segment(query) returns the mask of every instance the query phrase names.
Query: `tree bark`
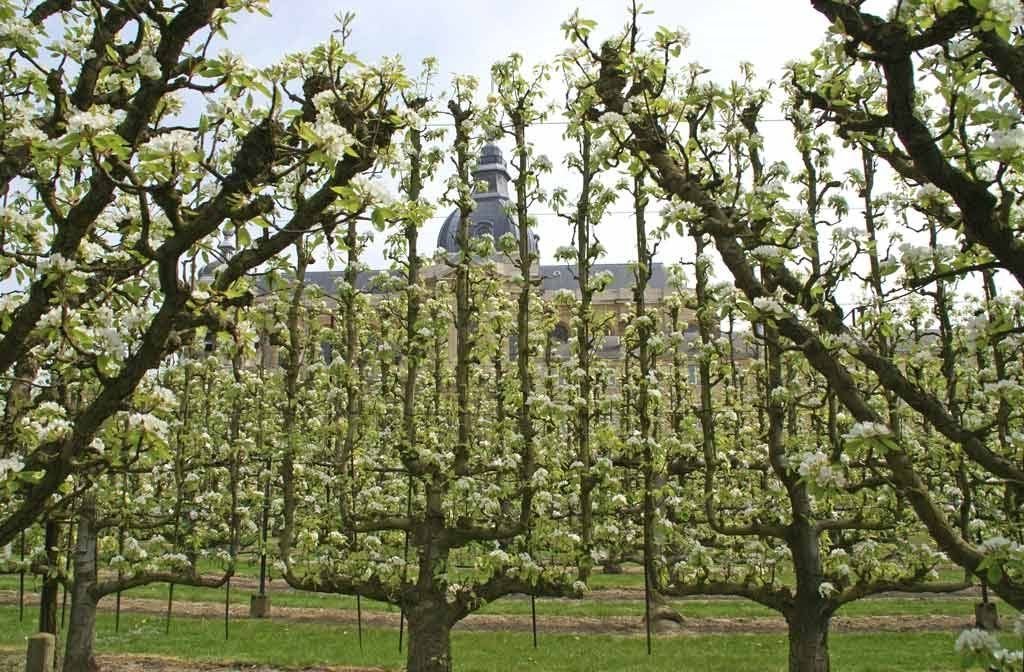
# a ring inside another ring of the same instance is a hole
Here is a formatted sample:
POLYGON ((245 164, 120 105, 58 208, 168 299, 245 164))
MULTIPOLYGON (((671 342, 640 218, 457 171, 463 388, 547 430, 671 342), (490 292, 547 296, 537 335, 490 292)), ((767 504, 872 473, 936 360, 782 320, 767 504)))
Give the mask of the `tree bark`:
POLYGON ((828 648, 829 616, 798 607, 786 616, 788 627, 789 653, 789 672, 830 672, 830 660, 828 648))
POLYGON ((95 632, 97 600, 92 591, 95 586, 97 577, 96 554, 95 505, 91 498, 87 495, 80 506, 77 537, 73 560, 74 576, 72 587, 72 603, 70 621, 67 637, 63 672, 96 672, 99 668, 94 657, 93 648, 95 632))
POLYGON ((46 557, 47 575, 43 580, 40 594, 39 623, 39 631, 57 636, 57 618, 59 583, 55 574, 59 564, 59 551, 58 551, 60 527, 56 521, 48 518, 44 526, 44 545, 46 557))
POLYGON ((443 597, 437 599, 428 599, 408 609, 406 615, 408 620, 409 636, 407 663, 407 672, 452 672, 452 662, 450 636, 451 625, 448 620, 446 606, 443 597))
POLYGON ((661 582, 653 572, 650 577, 651 582, 650 601, 650 613, 653 631, 657 633, 676 631, 684 622, 682 615, 673 607, 662 591, 661 582))

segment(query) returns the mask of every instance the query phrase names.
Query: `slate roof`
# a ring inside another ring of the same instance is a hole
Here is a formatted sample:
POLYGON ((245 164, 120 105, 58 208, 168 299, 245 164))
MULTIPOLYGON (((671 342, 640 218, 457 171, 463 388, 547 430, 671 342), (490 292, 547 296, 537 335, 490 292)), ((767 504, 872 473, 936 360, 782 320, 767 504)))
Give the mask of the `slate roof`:
MULTIPOLYGON (((319 286, 327 295, 335 295, 337 287, 336 282, 343 278, 344 271, 307 271, 306 276, 306 282, 319 286)), ((371 293, 381 293, 379 276, 390 272, 385 270, 371 270, 358 272, 356 284, 358 290, 371 293)))
MULTIPOLYGON (((540 265, 543 292, 553 292, 561 289, 578 290, 575 265, 563 264, 540 265)), ((613 280, 605 291, 628 289, 634 286, 634 274, 631 265, 626 263, 593 264, 592 273, 610 272, 613 276, 613 280)), ((307 271, 306 276, 307 282, 318 286, 327 294, 334 294, 336 290, 336 281, 343 277, 343 271, 307 271)), ((391 272, 383 270, 361 271, 357 277, 357 287, 360 291, 372 293, 383 293, 380 276, 391 272)), ((654 289, 663 289, 667 287, 667 273, 663 264, 655 262, 648 287, 654 289)))
MULTIPOLYGON (((542 287, 545 292, 566 289, 574 291, 578 290, 578 284, 575 264, 540 265, 540 273, 542 277, 542 287)), ((593 264, 591 275, 607 271, 613 275, 613 280, 605 291, 633 288, 635 279, 634 272, 629 263, 609 263, 605 264, 593 264)), ((667 275, 664 265, 656 262, 653 266, 651 277, 648 282, 648 287, 654 289, 664 289, 667 285, 667 275)))

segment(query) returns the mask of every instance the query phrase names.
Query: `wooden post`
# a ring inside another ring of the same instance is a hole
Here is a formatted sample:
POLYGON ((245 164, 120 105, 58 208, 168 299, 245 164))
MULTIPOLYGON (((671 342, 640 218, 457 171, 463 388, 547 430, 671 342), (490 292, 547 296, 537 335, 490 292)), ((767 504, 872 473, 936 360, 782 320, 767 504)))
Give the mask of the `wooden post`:
POLYGON ((20 559, 22 563, 22 568, 19 574, 19 594, 18 598, 19 608, 19 622, 24 622, 24 603, 25 581, 25 572, 23 566, 26 553, 26 548, 25 531, 22 529, 20 543, 20 559))
POLYGON ((54 659, 56 643, 56 639, 53 634, 40 632, 28 637, 25 672, 52 672, 54 668, 54 659))

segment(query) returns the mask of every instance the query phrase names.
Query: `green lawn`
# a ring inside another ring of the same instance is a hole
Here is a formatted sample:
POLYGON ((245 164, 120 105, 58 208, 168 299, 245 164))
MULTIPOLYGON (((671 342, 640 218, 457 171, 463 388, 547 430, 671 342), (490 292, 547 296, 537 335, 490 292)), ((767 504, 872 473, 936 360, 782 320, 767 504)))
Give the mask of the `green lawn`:
MULTIPOLYGON (((657 638, 654 643, 654 656, 646 657, 643 637, 541 635, 540 649, 532 649, 529 634, 455 632, 453 647, 457 671, 507 672, 526 670, 580 672, 592 670, 696 671, 715 670, 770 672, 785 670, 786 644, 784 635, 722 635, 657 638)), ((360 653, 353 629, 326 625, 238 619, 232 622, 230 640, 225 642, 221 620, 180 618, 173 621, 171 635, 164 635, 162 618, 125 615, 120 634, 114 634, 112 615, 101 615, 98 624, 97 651, 103 653, 146 653, 209 661, 260 662, 278 666, 297 667, 330 664, 400 668, 404 657, 397 651, 397 638, 394 630, 369 630, 364 633, 364 650, 360 653)), ((846 672, 934 672, 960 669, 953 649, 954 633, 888 633, 884 634, 834 634, 831 639, 834 668, 846 672)), ((34 619, 19 624, 16 607, 0 606, 0 645, 22 647, 34 619)))

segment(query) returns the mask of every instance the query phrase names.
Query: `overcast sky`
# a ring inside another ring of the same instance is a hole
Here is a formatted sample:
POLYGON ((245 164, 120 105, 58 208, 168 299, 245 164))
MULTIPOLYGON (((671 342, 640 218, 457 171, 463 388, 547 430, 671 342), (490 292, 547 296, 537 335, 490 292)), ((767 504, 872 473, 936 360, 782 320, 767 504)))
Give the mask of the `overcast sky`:
MULTIPOLYGON (((326 39, 336 24, 333 16, 342 11, 356 12, 351 46, 365 62, 398 53, 414 73, 425 56, 437 57, 443 79, 456 72, 480 76, 482 90, 488 90, 490 64, 514 51, 523 54, 528 65, 551 59, 567 46, 559 26, 579 6, 583 16, 597 20, 599 36, 618 30, 628 20, 627 3, 619 0, 590 0, 584 3, 561 0, 514 0, 503 2, 472 0, 351 0, 345 3, 325 0, 271 0, 272 18, 248 14, 229 29, 229 47, 255 65, 270 64, 286 53, 304 50, 326 39)), ((712 71, 712 76, 724 82, 736 75, 740 61, 752 62, 763 80, 778 77, 785 62, 806 56, 823 38, 828 23, 804 0, 649 0, 644 6, 655 14, 643 18, 650 30, 658 25, 683 26, 691 35, 691 45, 684 55, 684 62, 697 61, 712 71)), ((629 214, 610 215, 597 232, 610 252, 607 261, 626 262, 635 255, 629 214)), ((541 236, 542 262, 551 263, 556 246, 569 243, 569 231, 563 220, 540 213, 535 231, 541 236)), ((562 128, 549 126, 535 130, 533 140, 557 165, 566 147, 560 140, 562 128)), ((785 125, 765 123, 766 147, 770 160, 782 158, 791 137, 785 125)), ((446 211, 440 209, 422 232, 426 249, 431 249, 446 211)), ((673 262, 686 253, 686 246, 680 243, 664 246, 660 261, 673 262)), ((379 249, 374 248, 368 260, 375 267, 385 263, 379 249)), ((556 173, 552 181, 564 179, 556 173)))
MULTIPOLYGON (((428 55, 438 57, 442 73, 470 73, 485 78, 493 61, 515 51, 534 63, 548 58, 567 46, 559 26, 579 6, 582 15, 598 21, 601 32, 614 30, 626 22, 628 3, 618 0, 589 0, 583 3, 564 0, 510 0, 502 2, 475 0, 271 0, 272 19, 257 15, 244 16, 230 31, 232 48, 245 54, 255 64, 269 64, 284 53, 302 50, 327 38, 337 13, 348 10, 357 14, 352 44, 363 58, 372 60, 381 56, 399 54, 406 62, 415 64, 428 55)), ((802 56, 818 43, 828 23, 803 0, 648 0, 644 6, 655 13, 645 18, 647 25, 685 26, 693 38, 687 56, 727 77, 741 60, 753 62, 765 73, 775 74, 785 61, 802 56)))

